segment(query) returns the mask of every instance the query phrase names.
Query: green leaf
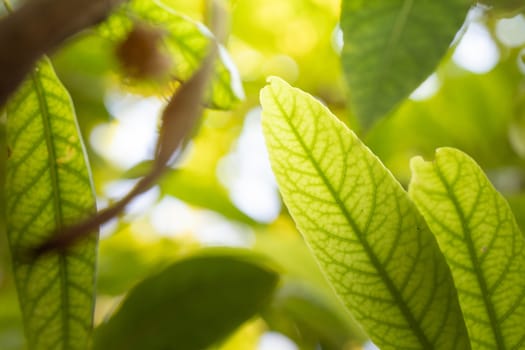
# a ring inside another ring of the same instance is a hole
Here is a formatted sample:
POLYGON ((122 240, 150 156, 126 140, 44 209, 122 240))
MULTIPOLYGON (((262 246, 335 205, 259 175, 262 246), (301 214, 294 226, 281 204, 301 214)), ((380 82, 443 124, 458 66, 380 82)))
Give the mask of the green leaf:
MULTIPOLYGON (((185 81, 190 78, 200 65, 207 53, 207 48, 212 39, 212 34, 204 25, 178 13, 157 0, 134 0, 120 9, 101 26, 100 32, 103 36, 115 41, 121 41, 131 29, 135 19, 157 26, 165 30, 165 43, 167 50, 173 61, 173 70, 171 74, 179 80, 185 81)), ((233 62, 223 46, 219 46, 219 58, 215 66, 215 73, 210 85, 210 90, 207 97, 209 107, 219 109, 230 109, 234 103, 245 98, 239 74, 233 62)))
POLYGON ((10 280, 6 281, 4 279, 1 287, 0 288, 0 310, 3 310, 0 314, 0 349, 5 350, 17 350, 24 349, 24 338, 22 320, 18 305, 16 291, 10 280))
POLYGON ((354 345, 363 344, 367 338, 356 323, 343 308, 334 308, 333 304, 320 292, 308 284, 292 280, 286 283, 277 292, 272 303, 264 315, 265 320, 271 328, 285 334, 299 344, 304 346, 300 348, 315 349, 317 344, 322 344, 322 348, 326 350, 334 349, 343 349, 350 344, 354 345))
POLYGON ((343 0, 341 14, 341 26, 344 36, 344 44, 342 54, 342 62, 350 92, 351 105, 364 126, 370 126, 373 122, 382 117, 412 92, 430 75, 446 52, 454 37, 461 26, 472 1, 468 0, 444 0, 436 1, 414 0, 375 0, 367 1, 343 0))
POLYGON ((6 205, 8 237, 13 257, 13 266, 29 349, 86 349, 92 326, 92 313, 94 301, 95 266, 97 237, 94 233, 85 241, 67 252, 45 256, 29 263, 19 258, 19 253, 42 243, 54 230, 73 223, 95 212, 95 200, 83 144, 80 137, 71 100, 68 94, 56 76, 49 61, 45 58, 38 65, 7 105, 7 139, 9 158, 7 164, 6 195, 6 205))
POLYGON ((525 193, 521 192, 520 194, 510 195, 506 198, 512 210, 518 226, 522 232, 525 232, 525 193))
POLYGON ((374 342, 382 349, 469 349, 468 340, 450 273, 433 237, 401 186, 359 139, 320 103, 305 93, 291 87, 278 78, 271 78, 270 85, 262 89, 263 126, 271 161, 284 201, 332 286, 348 308, 362 324, 374 342))
POLYGON ((269 300, 278 280, 278 276, 266 261, 259 259, 248 251, 228 249, 215 249, 175 263, 159 274, 146 279, 131 291, 116 314, 106 323, 99 327, 95 335, 95 349, 139 349, 164 350, 171 349, 198 350, 203 349, 222 339, 258 312, 269 300))
POLYGON ((168 237, 147 241, 138 237, 128 224, 124 223, 123 227, 110 236, 102 240, 99 245, 99 252, 97 282, 97 293, 107 296, 121 296, 146 277, 162 270, 173 262, 175 258, 179 257, 200 248, 199 243, 173 239, 168 237))
POLYGON ((473 349, 521 349, 525 344, 525 241, 517 225, 507 202, 494 188, 478 166, 472 159, 460 151, 450 148, 442 148, 437 150, 434 162, 426 162, 420 157, 414 158, 411 163, 413 173, 409 193, 435 235, 451 269, 473 349))
POLYGON ((320 339, 325 344, 330 344, 337 349, 343 348, 342 344, 336 345, 339 341, 346 343, 350 341, 363 343, 367 338, 360 326, 344 307, 327 282, 318 265, 301 237, 297 235, 285 235, 286 231, 281 222, 276 228, 258 232, 253 249, 270 257, 282 270, 284 283, 274 296, 270 310, 264 313, 264 317, 271 327, 293 339, 299 344, 309 341, 318 344, 320 339))

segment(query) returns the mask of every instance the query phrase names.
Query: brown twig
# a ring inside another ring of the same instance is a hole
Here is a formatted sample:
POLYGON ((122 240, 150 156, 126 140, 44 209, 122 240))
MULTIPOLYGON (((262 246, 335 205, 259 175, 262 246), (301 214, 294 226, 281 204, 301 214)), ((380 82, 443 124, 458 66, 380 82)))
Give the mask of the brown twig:
POLYGON ((114 7, 127 0, 34 0, 25 2, 23 6, 0 21, 0 107, 3 106, 9 96, 19 85, 43 54, 51 52, 68 38, 79 32, 104 20, 114 7))

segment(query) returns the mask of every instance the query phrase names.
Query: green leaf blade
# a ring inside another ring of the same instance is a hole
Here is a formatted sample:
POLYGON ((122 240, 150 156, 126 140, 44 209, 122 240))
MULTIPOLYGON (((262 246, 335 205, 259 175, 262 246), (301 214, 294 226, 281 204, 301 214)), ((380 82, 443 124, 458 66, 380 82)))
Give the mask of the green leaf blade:
POLYGON ((92 325, 92 312, 94 305, 93 289, 95 280, 96 236, 92 236, 69 252, 45 256, 29 262, 20 259, 17 255, 41 243, 56 229, 70 224, 96 211, 95 200, 84 150, 75 118, 73 107, 68 94, 56 76, 48 60, 44 59, 9 102, 7 106, 7 141, 10 155, 7 163, 6 196, 7 230, 13 258, 13 266, 29 349, 85 349, 88 343, 92 325))
POLYGON ((263 127, 272 166, 285 202, 299 228, 335 291, 381 349, 468 349, 468 339, 449 271, 434 239, 399 184, 360 140, 315 99, 276 78, 271 78, 270 84, 261 91, 261 102, 263 106, 263 127))
POLYGON ((136 286, 128 295, 119 309, 108 322, 98 327, 95 336, 95 349, 124 349, 135 350, 149 349, 154 350, 175 349, 196 350, 205 349, 222 339, 262 309, 270 299, 278 281, 278 275, 268 262, 248 251, 229 249, 212 249, 208 251, 176 262, 157 275, 148 278, 136 286))
POLYGON ((446 52, 454 37, 460 28, 472 3, 471 1, 461 0, 426 1, 416 0, 366 1, 342 0, 341 25, 344 37, 344 44, 342 54, 342 61, 349 88, 352 107, 364 126, 368 126, 385 115, 412 92, 430 75, 446 52))
MULTIPOLYGON (((175 11, 168 6, 157 0, 134 0, 126 4, 103 24, 100 29, 101 35, 113 41, 119 41, 124 39, 127 33, 133 26, 133 18, 164 29, 166 33, 164 42, 168 53, 173 63, 173 70, 169 73, 178 80, 185 81, 193 75, 207 54, 207 49, 214 39, 212 33, 200 23, 175 11)), ((215 70, 207 92, 206 101, 210 108, 226 110, 231 108, 234 104, 244 98, 244 92, 240 76, 232 60, 224 47, 219 44, 218 58, 215 64, 215 70)))
POLYGON ((525 241, 505 200, 494 188, 476 163, 469 157, 460 151, 450 148, 442 148, 437 150, 434 162, 426 162, 420 157, 414 158, 411 163, 413 173, 409 193, 434 233, 448 262, 452 272, 473 348, 480 349, 520 349, 525 343, 525 278, 525 241))

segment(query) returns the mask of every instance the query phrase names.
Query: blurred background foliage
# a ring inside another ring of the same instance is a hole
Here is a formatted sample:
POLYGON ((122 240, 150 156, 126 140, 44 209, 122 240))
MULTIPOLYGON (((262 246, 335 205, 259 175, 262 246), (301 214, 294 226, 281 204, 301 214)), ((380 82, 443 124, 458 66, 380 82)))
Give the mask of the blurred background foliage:
MULTIPOLYGON (((243 325, 213 349, 359 349, 366 338, 328 286, 280 200, 269 166, 260 127, 259 91, 269 75, 276 75, 317 97, 363 138, 366 143, 405 186, 409 178, 409 159, 416 154, 431 157, 436 147, 453 146, 469 153, 486 171, 497 188, 507 197, 523 230, 525 226, 525 21, 523 14, 504 19, 478 8, 471 11, 470 22, 435 72, 401 106, 364 133, 349 108, 339 57, 342 39, 338 26, 340 0, 268 0, 264 1, 232 0, 228 2, 227 34, 224 43, 230 58, 225 57, 227 83, 234 81, 237 69, 244 91, 244 100, 237 86, 237 95, 211 95, 222 110, 206 110, 199 129, 176 164, 156 186, 136 200, 122 216, 104 226, 101 234, 97 291, 96 323, 102 322, 134 285, 172 263, 211 246, 243 247, 251 249, 275 262, 281 269, 281 281, 270 303, 259 315, 243 325)), ((59 76, 71 94, 90 159, 99 206, 103 207, 123 195, 148 168, 154 149, 159 113, 172 87, 137 84, 124 77, 115 57, 116 43, 106 39, 103 26, 80 34, 69 41, 51 56, 59 76)), ((23 349, 23 332, 11 272, 3 223, 0 238, 0 349, 23 349)), ((163 0, 165 5, 196 22, 205 21, 206 1, 163 0)), ((3 182, 6 152, 0 153, 0 178, 3 182)), ((1 149, 5 149, 3 122, 0 131, 1 149)), ((186 78, 193 67, 183 67, 186 78)))

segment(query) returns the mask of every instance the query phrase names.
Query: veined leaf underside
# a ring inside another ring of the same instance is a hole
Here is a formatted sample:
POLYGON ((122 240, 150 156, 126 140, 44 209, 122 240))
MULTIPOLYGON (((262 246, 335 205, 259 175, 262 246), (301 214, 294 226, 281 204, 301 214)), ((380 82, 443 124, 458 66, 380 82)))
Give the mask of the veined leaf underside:
POLYGON ((261 96, 263 107, 263 124, 273 169, 285 201, 293 217, 334 288, 381 349, 396 349, 469 348, 466 333, 448 268, 423 220, 412 205, 403 189, 372 153, 340 122, 320 103, 304 93, 292 88, 276 78, 272 78, 269 86, 264 89, 261 96))
POLYGON ((29 349, 86 349, 92 325, 92 313, 94 305, 94 282, 97 238, 94 234, 81 244, 66 252, 42 257, 29 262, 20 258, 20 254, 42 242, 56 229, 70 224, 95 212, 95 201, 86 157, 69 95, 56 76, 49 60, 43 59, 7 105, 7 130, 8 146, 11 152, 7 165, 6 192, 6 205, 8 237, 13 257, 13 266, 29 349))

